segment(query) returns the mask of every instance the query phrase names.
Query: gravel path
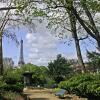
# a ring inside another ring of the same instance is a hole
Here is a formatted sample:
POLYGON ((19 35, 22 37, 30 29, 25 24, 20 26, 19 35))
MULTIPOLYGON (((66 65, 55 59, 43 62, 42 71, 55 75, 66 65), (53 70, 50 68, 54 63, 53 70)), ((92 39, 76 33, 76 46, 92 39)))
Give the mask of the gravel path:
POLYGON ((52 92, 52 90, 48 89, 27 89, 29 90, 25 90, 24 93, 25 94, 27 94, 27 96, 29 99, 30 100, 86 100, 88 99, 79 98, 78 96, 72 95, 74 96, 70 95, 65 95, 67 96, 63 99, 61 99, 55 96, 52 92))

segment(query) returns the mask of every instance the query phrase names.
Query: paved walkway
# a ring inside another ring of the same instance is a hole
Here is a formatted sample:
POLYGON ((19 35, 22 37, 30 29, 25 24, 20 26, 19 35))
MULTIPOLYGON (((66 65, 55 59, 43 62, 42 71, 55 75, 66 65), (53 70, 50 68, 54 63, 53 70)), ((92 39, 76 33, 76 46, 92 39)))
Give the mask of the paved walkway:
POLYGON ((65 99, 61 99, 55 96, 52 92, 52 90, 48 89, 27 89, 29 90, 25 90, 24 93, 25 94, 27 94, 27 96, 29 99, 30 100, 88 100, 86 99, 78 98, 78 96, 72 95, 74 96, 68 95, 66 95, 65 99))

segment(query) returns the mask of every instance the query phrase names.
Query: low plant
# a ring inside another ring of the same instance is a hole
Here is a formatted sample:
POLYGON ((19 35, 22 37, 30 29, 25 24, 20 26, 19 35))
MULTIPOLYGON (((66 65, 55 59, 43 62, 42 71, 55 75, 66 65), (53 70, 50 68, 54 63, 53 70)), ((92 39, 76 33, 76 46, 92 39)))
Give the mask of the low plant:
POLYGON ((15 84, 11 84, 13 85, 6 84, 3 88, 4 91, 8 91, 17 92, 22 92, 23 90, 23 86, 24 88, 23 84, 17 83, 15 84))
POLYGON ((100 96, 100 74, 81 74, 77 75, 71 78, 67 81, 64 81, 59 84, 59 88, 64 88, 65 89, 70 93, 74 93, 81 96, 91 97, 92 96, 100 96))
POLYGON ((22 96, 18 93, 10 91, 6 92, 8 91, 3 92, 1 95, 2 95, 1 99, 2 98, 1 100, 24 100, 23 96, 22 96))

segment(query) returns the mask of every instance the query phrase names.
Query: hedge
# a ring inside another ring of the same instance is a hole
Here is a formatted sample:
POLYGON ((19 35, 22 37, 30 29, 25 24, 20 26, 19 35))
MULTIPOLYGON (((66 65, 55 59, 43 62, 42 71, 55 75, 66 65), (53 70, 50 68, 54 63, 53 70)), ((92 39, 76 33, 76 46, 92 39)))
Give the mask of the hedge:
POLYGON ((100 74, 78 74, 80 75, 75 75, 75 76, 66 81, 59 82, 61 83, 57 86, 60 88, 66 89, 69 93, 74 93, 80 96, 90 97, 93 96, 100 96, 100 74))

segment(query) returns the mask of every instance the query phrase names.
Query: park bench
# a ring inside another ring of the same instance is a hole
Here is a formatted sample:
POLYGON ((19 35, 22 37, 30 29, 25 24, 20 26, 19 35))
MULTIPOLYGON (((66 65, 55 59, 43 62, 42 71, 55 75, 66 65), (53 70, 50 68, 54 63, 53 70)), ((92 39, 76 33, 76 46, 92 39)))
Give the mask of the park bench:
POLYGON ((66 92, 66 90, 62 89, 59 90, 59 91, 55 93, 55 96, 58 96, 59 98, 63 98, 66 92))

